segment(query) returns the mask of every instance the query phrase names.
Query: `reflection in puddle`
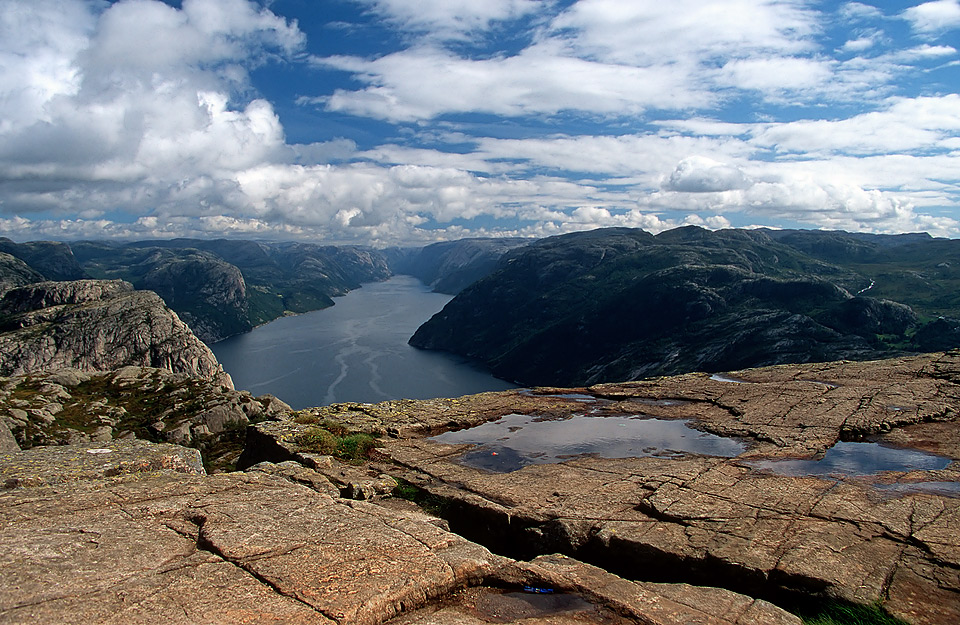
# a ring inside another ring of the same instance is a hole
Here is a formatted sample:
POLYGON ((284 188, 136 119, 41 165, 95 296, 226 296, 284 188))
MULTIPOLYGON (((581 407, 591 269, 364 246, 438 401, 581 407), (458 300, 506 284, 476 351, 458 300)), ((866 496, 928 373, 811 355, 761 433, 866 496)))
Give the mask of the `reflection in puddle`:
POLYGON ((730 383, 743 384, 752 384, 753 382, 724 375, 720 374, 714 374, 710 376, 711 380, 730 383))
POLYGON ((506 623, 522 619, 535 618, 541 618, 552 615, 574 612, 586 612, 591 613, 596 611, 595 607, 580 596, 569 594, 533 594, 518 592, 508 592, 504 593, 488 593, 480 597, 476 604, 477 612, 491 622, 506 623))
POLYGON ((887 484, 875 484, 876 487, 884 491, 891 492, 898 495, 921 492, 947 496, 950 497, 960 497, 960 482, 930 481, 928 482, 902 482, 887 484))
POLYGON ((746 447, 742 442, 699 431, 688 426, 689 420, 667 420, 635 416, 592 416, 576 415, 560 420, 544 420, 528 415, 511 414, 473 428, 441 434, 429 440, 449 444, 473 444, 482 446, 463 455, 460 461, 469 466, 499 472, 513 471, 530 464, 557 463, 575 456, 588 454, 606 458, 661 456, 671 457, 686 453, 733 457, 743 452, 746 447))
POLYGON ((942 470, 951 463, 951 459, 915 450, 891 447, 869 442, 838 442, 819 459, 772 460, 754 461, 747 463, 752 467, 788 476, 821 475, 841 475, 845 476, 866 475, 887 471, 942 470))

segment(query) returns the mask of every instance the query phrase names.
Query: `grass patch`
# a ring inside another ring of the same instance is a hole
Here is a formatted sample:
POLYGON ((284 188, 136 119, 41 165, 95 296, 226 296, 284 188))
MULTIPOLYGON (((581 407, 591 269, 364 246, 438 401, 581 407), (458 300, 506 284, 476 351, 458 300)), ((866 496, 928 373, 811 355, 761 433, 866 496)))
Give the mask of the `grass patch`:
POLYGON ((351 433, 341 425, 328 420, 322 422, 322 427, 310 427, 297 434, 294 438, 294 442, 306 451, 326 455, 332 455, 344 460, 357 461, 368 458, 370 451, 382 445, 376 437, 365 433, 351 433))
POLYGON ((906 622, 886 614, 878 605, 860 605, 837 601, 816 602, 812 601, 808 604, 791 606, 790 610, 802 618, 804 625, 908 625, 906 622))

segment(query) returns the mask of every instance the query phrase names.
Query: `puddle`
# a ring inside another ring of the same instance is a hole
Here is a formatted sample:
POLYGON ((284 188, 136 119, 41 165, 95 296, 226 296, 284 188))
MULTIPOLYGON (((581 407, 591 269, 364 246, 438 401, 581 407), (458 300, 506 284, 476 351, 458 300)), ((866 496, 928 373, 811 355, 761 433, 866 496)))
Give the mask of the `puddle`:
POLYGON ((951 462, 949 458, 915 450, 887 446, 871 442, 838 442, 819 459, 772 460, 752 461, 745 463, 752 467, 785 476, 829 475, 860 476, 889 471, 905 472, 917 470, 938 470, 946 468, 951 462))
POLYGON ((612 612, 608 608, 591 603, 580 595, 549 591, 545 592, 512 592, 489 588, 478 587, 463 590, 439 605, 399 617, 389 622, 390 625, 434 625, 458 623, 471 623, 476 625, 518 623, 537 623, 561 625, 625 625, 628 621, 612 612))
POLYGON ((576 393, 567 393, 565 394, 558 394, 544 395, 544 397, 568 399, 585 402, 592 402, 597 401, 597 398, 591 395, 576 393))
POLYGON ((891 492, 898 495, 922 492, 952 497, 960 497, 960 482, 930 481, 928 482, 902 482, 887 484, 875 484, 874 486, 879 489, 887 492, 891 492))
POLYGON ((741 384, 752 384, 754 383, 747 380, 739 379, 724 375, 720 374, 714 374, 710 376, 711 380, 730 383, 741 384))
POLYGON ((514 471, 531 464, 557 463, 581 455, 591 455, 606 458, 620 458, 658 456, 674 457, 687 453, 729 457, 737 456, 746 449, 746 444, 736 439, 721 437, 694 429, 688 425, 689 420, 665 420, 636 415, 630 416, 602 416, 576 415, 560 420, 546 420, 526 415, 512 414, 473 428, 442 434, 429 439, 440 443, 480 445, 461 457, 461 462, 472 467, 498 472, 514 471))
POLYGON ((517 592, 507 592, 503 593, 487 593, 478 598, 476 605, 477 613, 491 622, 508 623, 516 620, 575 612, 595 612, 595 606, 578 595, 560 593, 552 594, 544 594, 517 592))

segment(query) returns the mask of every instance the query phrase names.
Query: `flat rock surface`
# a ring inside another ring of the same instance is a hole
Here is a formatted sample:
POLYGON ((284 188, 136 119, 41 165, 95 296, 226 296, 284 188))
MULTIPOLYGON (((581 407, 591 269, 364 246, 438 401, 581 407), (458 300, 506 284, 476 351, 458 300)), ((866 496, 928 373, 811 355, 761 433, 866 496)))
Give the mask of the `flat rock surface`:
POLYGON ((259 471, 208 476, 138 475, 0 492, 0 571, 0 623, 126 624, 130 623, 211 624, 269 623, 298 624, 379 624, 395 618, 398 624, 486 623, 567 624, 675 623, 670 614, 709 624, 799 625, 798 619, 776 608, 727 591, 683 585, 643 586, 564 557, 543 558, 529 564, 510 561, 443 529, 443 524, 420 512, 334 498, 288 480, 259 471), (704 620, 710 603, 720 606, 704 620))
POLYGON ((160 476, 11 491, 0 495, 0 567, 5 573, 0 591, 0 623, 379 623, 406 607, 416 606, 484 577, 502 560, 482 548, 430 525, 370 504, 349 505, 287 481, 262 474, 227 474, 203 477, 160 476))
POLYGON ((32 487, 97 479, 133 473, 154 473, 162 471, 200 475, 205 473, 198 450, 170 444, 156 444, 134 439, 72 445, 37 447, 29 450, 0 453, 0 488, 32 487))
MULTIPOLYGON (((452 530, 506 554, 527 557, 562 551, 637 580, 719 586, 761 597, 800 595, 835 598, 865 604, 880 602, 888 612, 916 624, 960 623, 960 384, 960 351, 878 361, 788 365, 711 375, 696 374, 574 389, 544 388, 485 394, 451 400, 386 402, 378 405, 343 404, 306 411, 318 419, 334 419, 357 429, 387 435, 381 452, 391 461, 374 469, 408 481, 447 503, 444 514, 452 530), (517 414, 550 421, 574 416, 633 416, 686 420, 692 428, 743 442, 743 452, 731 458, 684 454, 631 458, 573 457, 557 464, 534 464, 509 473, 494 473, 462 464, 468 445, 442 445, 425 437, 447 429, 458 429, 517 414), (823 475, 778 474, 776 460, 818 460, 840 441, 866 441, 941 455, 938 468, 905 468, 853 475, 838 469, 823 475)), ((261 460, 303 458, 295 437, 302 427, 291 419, 259 425, 251 437, 261 460)))

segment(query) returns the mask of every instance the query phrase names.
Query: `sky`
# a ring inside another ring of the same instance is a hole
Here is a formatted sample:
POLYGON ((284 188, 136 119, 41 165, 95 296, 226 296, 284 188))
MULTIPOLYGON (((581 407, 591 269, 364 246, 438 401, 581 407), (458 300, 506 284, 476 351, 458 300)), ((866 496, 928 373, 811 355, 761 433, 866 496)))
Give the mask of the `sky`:
POLYGON ((242 238, 408 246, 474 236, 543 236, 607 226, 639 227, 655 233, 677 226, 807 228, 886 233, 917 232, 960 238, 960 0, 841 2, 822 0, 180 0, 0 0, 0 235, 17 240, 56 239, 242 238))

